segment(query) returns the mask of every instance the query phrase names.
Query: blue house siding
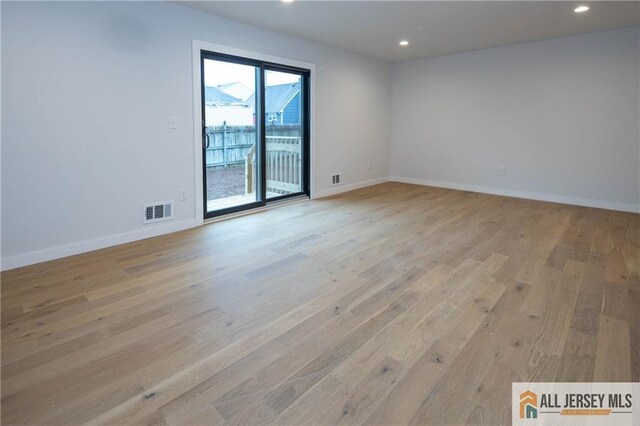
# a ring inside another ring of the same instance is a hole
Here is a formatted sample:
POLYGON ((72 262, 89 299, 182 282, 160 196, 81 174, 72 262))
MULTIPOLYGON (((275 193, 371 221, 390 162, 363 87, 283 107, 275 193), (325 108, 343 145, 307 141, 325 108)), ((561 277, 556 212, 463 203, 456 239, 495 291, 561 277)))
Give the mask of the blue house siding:
MULTIPOLYGON (((301 120, 301 110, 300 112, 301 101, 300 82, 288 83, 270 86, 265 86, 265 120, 267 124, 272 123, 290 125, 300 124, 301 120), (270 116, 278 120, 269 120, 270 116)), ((246 101, 249 105, 253 106, 255 102, 255 95, 253 95, 246 101)))
POLYGON ((282 123, 285 124, 300 124, 300 91, 298 91, 291 101, 285 107, 283 112, 282 123))

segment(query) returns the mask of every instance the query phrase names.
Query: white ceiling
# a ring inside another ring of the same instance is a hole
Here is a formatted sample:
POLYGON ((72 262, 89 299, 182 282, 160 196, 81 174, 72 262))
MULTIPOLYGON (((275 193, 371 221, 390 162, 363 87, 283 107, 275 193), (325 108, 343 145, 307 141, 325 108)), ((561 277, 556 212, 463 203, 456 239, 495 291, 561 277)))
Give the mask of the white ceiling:
POLYGON ((482 49, 537 40, 594 32, 640 24, 640 1, 627 2, 581 1, 497 1, 492 2, 470 1, 321 1, 297 0, 292 3, 277 1, 180 1, 182 5, 226 18, 391 62, 395 62, 482 49), (580 4, 588 4, 592 9, 582 14, 574 13, 573 9, 580 4), (409 47, 401 48, 397 43, 404 38, 410 41, 409 47))

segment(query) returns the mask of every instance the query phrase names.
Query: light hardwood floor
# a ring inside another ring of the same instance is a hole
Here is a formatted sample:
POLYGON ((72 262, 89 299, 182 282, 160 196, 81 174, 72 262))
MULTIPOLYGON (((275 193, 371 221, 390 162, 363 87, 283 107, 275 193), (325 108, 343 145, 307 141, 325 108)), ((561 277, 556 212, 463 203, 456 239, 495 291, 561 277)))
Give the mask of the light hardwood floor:
POLYGON ((328 424, 351 423, 384 424, 509 424, 512 381, 639 381, 640 373, 640 215, 395 183, 387 183, 337 196, 289 206, 169 235, 2 273, 2 424, 265 424, 328 424))

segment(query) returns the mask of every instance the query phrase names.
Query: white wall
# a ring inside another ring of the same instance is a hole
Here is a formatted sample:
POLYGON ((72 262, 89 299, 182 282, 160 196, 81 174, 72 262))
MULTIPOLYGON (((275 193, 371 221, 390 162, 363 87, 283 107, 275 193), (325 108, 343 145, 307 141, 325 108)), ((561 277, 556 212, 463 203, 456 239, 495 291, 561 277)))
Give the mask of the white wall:
POLYGON ((316 64, 314 159, 315 195, 331 193, 330 173, 341 171, 346 188, 389 177, 390 106, 390 65, 347 52, 233 22, 164 2, 83 2, 61 3, 2 2, 2 213, 2 268, 9 268, 196 225, 195 192, 192 73, 192 38, 316 64), (179 188, 189 188, 189 201, 176 203, 175 221, 142 226, 141 203, 178 199, 179 188), (168 130, 168 116, 178 115, 179 130, 168 130))
POLYGON ((1 2, 2 97, 1 162, 2 269, 6 269, 196 225, 194 156, 192 68, 192 39, 200 40, 316 64, 314 189, 317 196, 331 193, 329 174, 342 171, 345 190, 391 177, 400 180, 637 211, 640 200, 640 85, 639 30, 634 28, 492 49, 393 65, 212 16, 165 2, 1 2), (176 199, 175 221, 142 226, 140 210, 143 202, 176 199), (179 130, 168 130, 168 116, 179 116, 179 130), (180 187, 189 189, 189 201, 177 202, 180 187), (495 173, 500 166, 507 168, 504 177, 495 173))
POLYGON ((405 181, 626 210, 638 211, 640 200, 640 80, 639 31, 636 27, 567 38, 557 39, 395 64, 392 79, 392 180, 405 181), (498 167, 506 167, 505 176, 497 175, 498 167))

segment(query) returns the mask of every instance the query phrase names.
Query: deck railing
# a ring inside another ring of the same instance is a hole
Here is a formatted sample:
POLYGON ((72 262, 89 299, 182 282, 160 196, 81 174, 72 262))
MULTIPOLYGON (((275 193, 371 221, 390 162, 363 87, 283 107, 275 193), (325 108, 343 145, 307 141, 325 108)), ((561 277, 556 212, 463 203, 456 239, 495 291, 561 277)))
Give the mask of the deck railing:
MULTIPOLYGON (((301 191, 301 138, 288 136, 266 136, 267 155, 266 156, 267 192, 271 194, 278 194, 282 195, 299 192, 301 191)), ((245 185, 246 193, 252 193, 255 189, 255 176, 254 172, 255 168, 256 156, 255 145, 248 150, 245 163, 245 185)))
POLYGON ((287 194, 301 192, 302 188, 301 161, 302 161, 301 138, 293 136, 266 136, 266 170, 267 192, 278 194, 287 194))
MULTIPOLYGON (((269 196, 289 194, 302 191, 302 160, 301 137, 295 136, 300 134, 300 125, 271 125, 266 128, 266 170, 267 190, 269 196)), ((245 193, 251 193, 256 190, 256 178, 255 174, 256 152, 255 144, 256 138, 256 130, 254 126, 224 126, 208 127, 206 132, 209 136, 209 147, 205 151, 207 167, 226 167, 245 164, 245 193)))

